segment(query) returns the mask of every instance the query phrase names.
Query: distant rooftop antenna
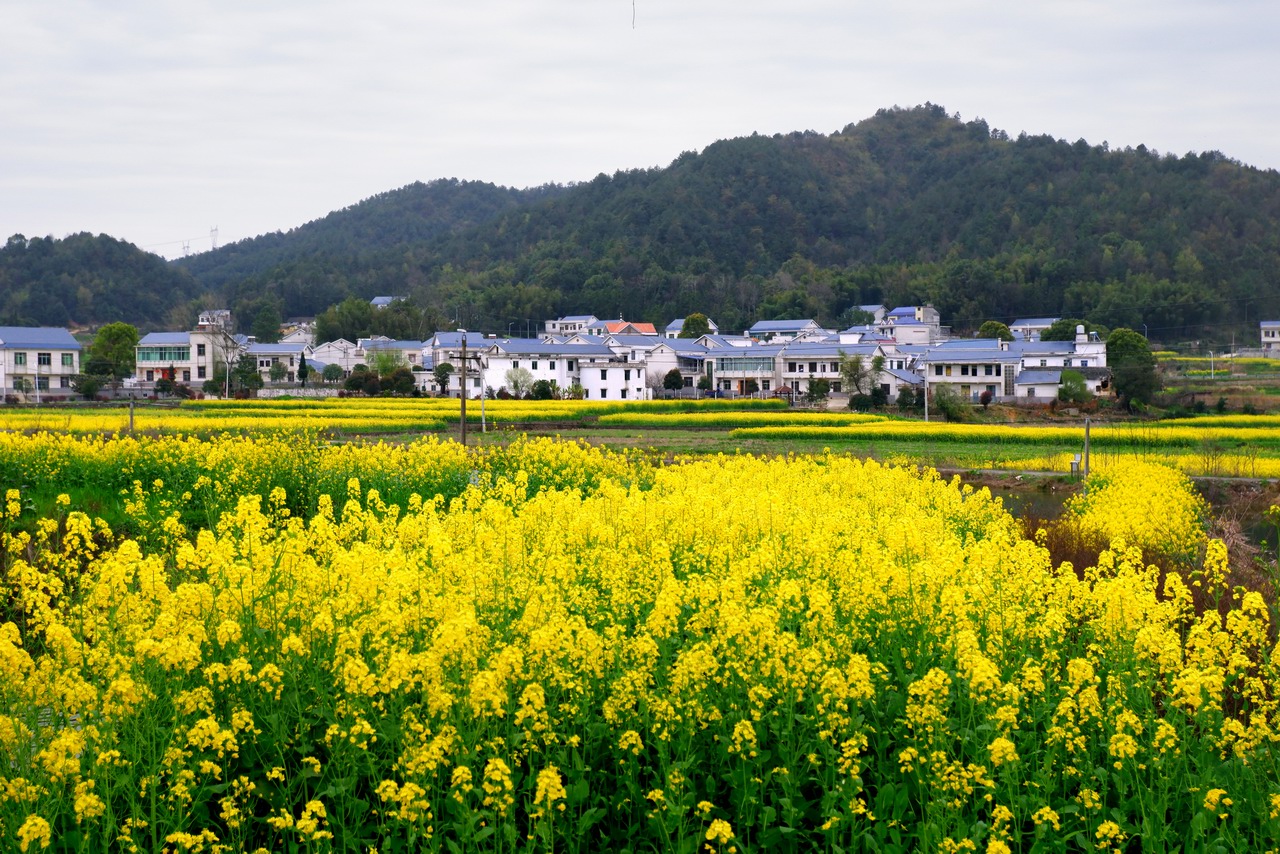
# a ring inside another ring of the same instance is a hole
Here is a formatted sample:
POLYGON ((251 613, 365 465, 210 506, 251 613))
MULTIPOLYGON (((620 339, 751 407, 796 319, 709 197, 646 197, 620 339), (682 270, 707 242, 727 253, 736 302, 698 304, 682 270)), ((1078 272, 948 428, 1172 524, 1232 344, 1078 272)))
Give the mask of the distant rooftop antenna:
POLYGON ((190 252, 190 241, 183 241, 183 253, 184 257, 189 256, 190 252))
POLYGON ((218 226, 213 226, 210 231, 211 245, 212 250, 216 250, 218 247, 218 226))

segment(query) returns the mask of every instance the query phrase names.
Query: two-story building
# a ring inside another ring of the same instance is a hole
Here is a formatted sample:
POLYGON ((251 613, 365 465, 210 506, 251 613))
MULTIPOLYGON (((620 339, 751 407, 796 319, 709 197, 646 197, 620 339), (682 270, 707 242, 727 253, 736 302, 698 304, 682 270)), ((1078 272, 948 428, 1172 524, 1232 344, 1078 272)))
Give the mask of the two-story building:
POLYGON ((200 384, 217 376, 220 369, 226 371, 233 367, 247 343, 247 338, 231 334, 231 313, 226 310, 209 310, 200 313, 195 329, 185 332, 152 332, 142 337, 137 345, 135 357, 135 377, 140 381, 149 383, 164 378, 185 384, 200 384))
POLYGON ((498 339, 489 341, 480 354, 479 361, 471 363, 482 372, 483 388, 497 390, 503 388, 512 391, 509 375, 512 370, 520 370, 528 373, 530 383, 545 379, 565 391, 580 381, 582 360, 614 359, 613 351, 602 345, 576 345, 533 339, 498 339))
POLYGON ((80 373, 81 346, 66 329, 54 327, 0 327, 0 384, 7 393, 29 394, 38 400, 48 397, 66 398, 73 393, 72 382, 76 374, 80 373))
POLYGON ((1264 356, 1270 357, 1280 352, 1280 320, 1274 321, 1260 321, 1260 340, 1264 356))

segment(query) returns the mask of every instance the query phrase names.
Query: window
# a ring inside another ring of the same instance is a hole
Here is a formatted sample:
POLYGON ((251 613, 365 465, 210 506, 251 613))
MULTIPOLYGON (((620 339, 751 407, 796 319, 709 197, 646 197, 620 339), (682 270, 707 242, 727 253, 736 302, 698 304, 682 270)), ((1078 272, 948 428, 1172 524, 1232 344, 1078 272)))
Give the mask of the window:
POLYGON ((36 389, 43 391, 47 391, 49 388, 49 377, 45 376, 38 376, 36 379, 36 389))
POLYGON ((812 374, 817 373, 817 362, 809 362, 809 373, 812 374))
POLYGON ((945 365, 945 376, 952 376, 952 365, 945 365))
POLYGON ((1033 387, 1029 387, 1027 390, 1027 397, 1036 397, 1036 389, 1033 387))
POLYGON ((603 399, 607 398, 607 389, 601 387, 600 392, 600 398, 603 399))
POLYGON ((59 378, 59 387, 63 389, 70 388, 71 383, 69 378, 71 377, 63 376, 59 378))
POLYGON ((12 387, 16 390, 22 390, 25 379, 24 377, 14 376, 12 382, 12 387))
POLYGON ((550 360, 549 363, 549 369, 551 370, 555 370, 556 368, 556 363, 554 360, 550 360))
POLYGON ((1087 367, 1090 365, 1089 364, 1087 359, 1083 359, 1081 360, 1080 361, 1080 367, 1087 367))
POLYGON ((1071 359, 1068 358, 1064 360, 1064 367, 1071 367, 1072 363, 1071 359))
POLYGON ((943 366, 941 365, 935 365, 934 370, 935 376, 942 376, 944 371, 943 366))
POLYGON ((567 370, 571 372, 575 370, 575 365, 574 360, 567 360, 567 370))
POLYGON ((197 379, 206 379, 206 366, 197 366, 197 379))
POLYGON ((600 377, 601 381, 607 381, 607 369, 600 369, 600 377))
POLYGON ((147 370, 145 373, 145 378, 148 383, 154 381, 154 370, 147 370))
POLYGON ((25 366, 27 363, 27 354, 24 352, 14 352, 14 362, 15 366, 25 366))
POLYGON ((624 369, 624 382, 630 382, 631 369, 624 369))
POLYGON ((519 360, 513 360, 512 363, 512 368, 515 369, 520 367, 519 360))
POLYGON ((761 387, 763 391, 770 391, 771 384, 771 380, 761 380, 761 387))
POLYGON ((197 344, 197 357, 204 357, 206 354, 206 344, 197 344))
POLYGON ((987 377, 993 375, 993 365, 984 365, 984 373, 987 377))
POLYGON ((538 368, 538 364, 537 360, 533 360, 531 363, 531 369, 533 370, 537 370, 538 368))
POLYGON ((797 369, 796 368, 796 362, 788 362, 787 372, 791 373, 795 373, 797 369))
POLYGON ((969 365, 962 365, 960 369, 961 376, 969 376, 969 365))
POLYGON ((63 353, 61 356, 61 365, 64 367, 74 367, 74 354, 70 353, 63 353))
POLYGON ((38 366, 51 366, 52 364, 51 353, 46 352, 37 354, 37 362, 38 366))
POLYGON ((191 378, 190 371, 189 369, 187 370, 183 370, 182 375, 183 373, 183 382, 190 382, 191 378))
POLYGON ((997 376, 1001 376, 1001 366, 997 364, 996 366, 995 364, 995 375, 997 376))
POLYGON ((1047 360, 1042 358, 1039 362, 1040 366, 1043 367, 1047 366, 1047 360))
POLYGON ((473 380, 473 388, 481 388, 481 378, 476 376, 473 380))
POLYGON ((628 396, 628 389, 624 388, 623 388, 620 395, 622 399, 626 399, 628 396))

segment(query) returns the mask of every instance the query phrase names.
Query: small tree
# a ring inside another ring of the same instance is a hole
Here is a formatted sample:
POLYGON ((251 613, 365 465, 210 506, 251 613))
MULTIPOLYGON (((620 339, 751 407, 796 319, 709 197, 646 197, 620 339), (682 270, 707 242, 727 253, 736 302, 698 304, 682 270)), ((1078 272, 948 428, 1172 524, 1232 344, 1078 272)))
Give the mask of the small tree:
POLYGON ((287 367, 284 363, 274 359, 268 371, 269 378, 273 382, 278 383, 285 379, 287 372, 287 367))
POLYGON ((104 377, 90 374, 80 374, 72 379, 72 386, 75 391, 87 400, 91 400, 95 399, 98 393, 102 388, 106 381, 104 377))
POLYGON ((976 337, 982 339, 998 339, 1002 341, 1013 341, 1013 335, 1007 324, 999 321, 988 320, 979 327, 976 337))
POLYGON ((933 386, 932 401, 935 407, 947 421, 960 421, 964 419, 965 405, 960 396, 950 384, 939 384, 933 386))
POLYGON ((744 392, 749 395, 756 394, 759 390, 758 382, 753 378, 747 378, 744 382, 744 392))
POLYGON ((89 349, 90 363, 86 367, 86 373, 109 377, 114 388, 118 388, 123 378, 133 374, 136 367, 136 350, 139 339, 137 328, 125 322, 108 323, 99 329, 89 349))
POLYGON ((343 370, 340 365, 333 363, 326 364, 321 374, 322 380, 326 382, 335 382, 340 381, 343 377, 343 370))
POLYGON ((684 380, 683 376, 678 368, 673 368, 665 374, 663 381, 663 388, 669 391, 678 391, 684 388, 684 380))
POLYGON ((713 387, 713 382, 711 377, 705 375, 700 377, 697 383, 697 388, 702 391, 707 392, 711 391, 713 387))
POLYGON ((432 372, 433 380, 442 395, 448 393, 448 388, 451 376, 454 372, 454 367, 449 362, 444 362, 435 366, 432 372))
POLYGON ((850 356, 840 350, 839 372, 847 390, 851 396, 863 394, 868 395, 878 385, 880 376, 884 370, 885 358, 878 355, 868 359, 861 354, 850 356))
POLYGON ((1065 370, 1061 373, 1058 399, 1066 403, 1083 404, 1093 397, 1089 391, 1085 377, 1081 373, 1071 370, 1065 370))
POLYGON ((263 381, 258 371, 256 359, 248 353, 242 353, 233 370, 232 375, 233 387, 238 390, 251 391, 259 389, 263 386, 263 381))
POLYGON ((401 395, 411 395, 416 389, 416 383, 411 369, 406 366, 401 366, 393 371, 382 383, 382 388, 394 394, 401 395))
POLYGON ((553 399, 555 390, 551 381, 544 379, 538 379, 531 384, 530 391, 530 397, 535 400, 549 400, 553 399))
POLYGON ((368 361, 371 369, 375 371, 380 378, 387 378, 399 368, 408 366, 403 353, 397 350, 379 349, 370 353, 368 361))
POLYGON ((685 339, 695 339, 711 333, 710 324, 708 317, 704 313, 696 312, 687 316, 684 320, 679 337, 685 339))
POLYGON ((984 389, 979 396, 979 402, 985 412, 994 398, 993 392, 989 389, 984 389))
POLYGON ((517 367, 506 370, 504 377, 505 385, 515 397, 523 397, 530 389, 533 383, 532 374, 527 369, 517 367))
POLYGON ((805 400, 812 405, 816 405, 820 404, 828 399, 830 392, 830 381, 826 379, 810 377, 807 390, 805 396, 805 400))
POLYGON ((896 403, 900 411, 905 412, 921 409, 922 405, 922 392, 909 386, 904 385, 900 389, 896 403))
POLYGON ((311 372, 306 360, 305 354, 301 354, 298 368, 296 374, 300 387, 305 388, 310 372, 311 372))
POLYGON ((1119 400, 1128 409, 1132 409, 1134 403, 1147 403, 1161 386, 1156 370, 1156 364, 1147 339, 1131 329, 1119 328, 1111 332, 1106 341, 1107 364, 1111 372, 1113 386, 1119 400))

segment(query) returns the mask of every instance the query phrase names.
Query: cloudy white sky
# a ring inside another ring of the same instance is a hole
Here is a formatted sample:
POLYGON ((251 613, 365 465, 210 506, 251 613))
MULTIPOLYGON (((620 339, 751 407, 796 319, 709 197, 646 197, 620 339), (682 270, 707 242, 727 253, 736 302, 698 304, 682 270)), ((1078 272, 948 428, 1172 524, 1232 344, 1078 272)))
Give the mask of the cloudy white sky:
POLYGON ((63 236, 80 231, 109 234, 170 257, 209 249, 215 225, 220 244, 298 225, 409 182, 452 176, 520 187, 585 180, 621 169, 667 165, 681 152, 752 132, 835 131, 886 106, 934 103, 1005 130, 1178 153, 1213 149, 1257 167, 1280 169, 1280 7, 1274 0, 743 0, 597 0, 221 0, 60 0, 8 4, 0 31, 0 241, 12 234, 63 236))

